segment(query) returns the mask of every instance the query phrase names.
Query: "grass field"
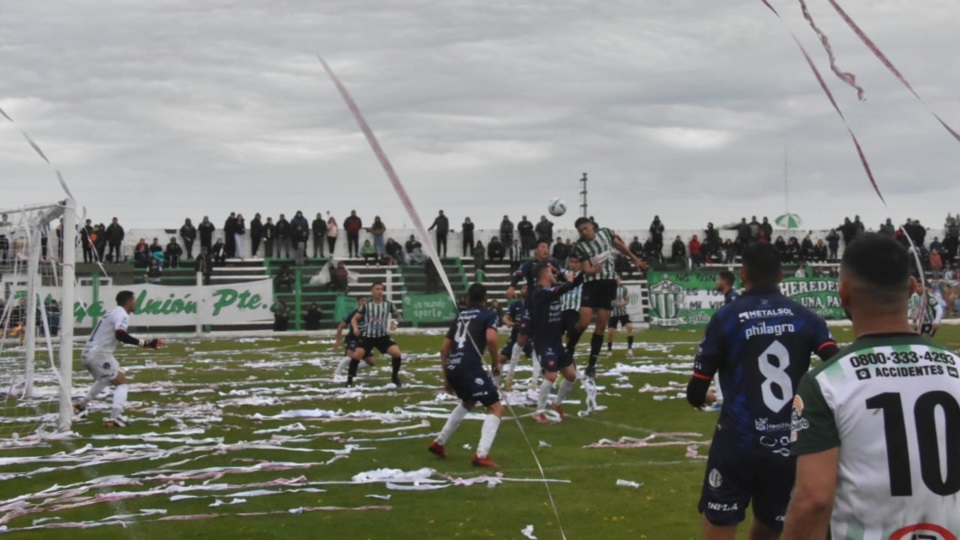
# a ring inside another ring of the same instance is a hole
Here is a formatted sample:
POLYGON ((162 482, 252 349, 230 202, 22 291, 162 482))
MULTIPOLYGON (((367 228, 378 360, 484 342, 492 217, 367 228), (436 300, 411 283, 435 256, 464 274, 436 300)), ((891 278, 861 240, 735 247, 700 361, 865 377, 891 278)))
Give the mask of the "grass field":
MULTIPOLYGON (((361 387, 349 391, 330 378, 341 353, 333 350, 331 340, 295 337, 173 342, 156 354, 124 347, 117 356, 133 380, 128 413, 134 423, 121 433, 100 427, 110 402, 106 396, 94 404, 90 419, 74 426, 80 438, 67 441, 1 440, 0 523, 12 532, 38 523, 43 529, 13 532, 15 538, 356 538, 524 538, 520 531, 531 524, 538 539, 560 537, 543 483, 509 481, 541 478, 530 450, 514 420, 504 420, 491 454, 502 466, 502 483, 463 485, 459 481, 493 473, 470 466, 481 422, 469 418, 448 445, 449 459, 441 460, 425 451, 455 401, 442 395, 438 375, 439 336, 398 336, 406 353, 404 389, 389 388, 389 360, 361 377, 361 387), (430 491, 403 490, 417 484, 356 483, 354 475, 383 468, 415 471, 424 468, 436 469, 430 491), (50 528, 80 522, 98 526, 87 528, 50 528), (37 458, 29 463, 13 462, 29 455, 37 458), (43 495, 17 499, 46 490, 43 495)), ((582 417, 575 414, 585 408, 585 394, 578 385, 563 423, 539 426, 529 418, 530 406, 514 407, 548 478, 567 482, 550 484, 568 538, 698 538, 700 520, 695 510, 705 463, 689 453, 705 456, 709 446, 689 447, 688 441, 709 441, 717 414, 692 410, 681 397, 700 332, 655 330, 641 333, 636 357, 627 358, 622 347, 601 360, 599 404, 607 408, 582 417), (697 434, 652 439, 677 445, 635 448, 584 448, 601 440, 681 432, 697 434), (607 371, 619 363, 631 371, 615 377, 607 371), (616 486, 617 479, 641 482, 640 488, 616 486)), ((960 349, 960 329, 945 326, 938 341, 960 349)), ((77 370, 76 393, 89 383, 89 375, 77 370)), ((837 329, 837 338, 849 342, 849 330, 837 329)), ((8 438, 12 427, 0 427, 8 438)), ((510 399, 524 401, 519 392, 510 399)))

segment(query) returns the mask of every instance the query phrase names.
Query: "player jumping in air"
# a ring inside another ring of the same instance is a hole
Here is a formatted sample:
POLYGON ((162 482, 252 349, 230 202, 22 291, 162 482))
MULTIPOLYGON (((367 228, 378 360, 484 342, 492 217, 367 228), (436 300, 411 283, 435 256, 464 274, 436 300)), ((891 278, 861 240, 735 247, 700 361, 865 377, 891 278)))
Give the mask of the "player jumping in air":
MULTIPOLYGON (((367 297, 357 297, 358 308, 347 315, 340 323, 337 328, 336 340, 334 348, 339 349, 341 345, 345 344, 345 357, 335 370, 334 377, 341 377, 344 370, 348 369, 354 353, 360 341, 360 336, 354 333, 352 321, 358 310, 366 304, 367 297), (343 336, 343 330, 349 329, 345 342, 343 336)), ((372 351, 367 351, 367 355, 362 363, 358 364, 358 369, 362 369, 371 365, 374 363, 373 355, 372 351)), ((362 334, 365 322, 362 318, 358 324, 359 329, 362 334)))
POLYGON ((616 330, 620 327, 624 327, 627 333, 627 339, 628 347, 627 356, 633 356, 634 330, 634 326, 630 318, 627 308, 629 304, 629 295, 619 276, 617 278, 617 296, 612 305, 611 318, 609 322, 607 337, 608 352, 612 352, 613 341, 616 330))
POLYGON ((538 269, 539 283, 531 295, 530 305, 533 345, 544 374, 544 380, 540 385, 537 411, 533 417, 537 422, 546 423, 551 421, 544 415, 550 394, 559 374, 563 374, 564 380, 560 386, 553 407, 562 419, 564 415, 562 402, 572 389, 577 378, 577 373, 573 358, 563 345, 561 317, 562 307, 561 296, 580 285, 583 279, 581 274, 573 282, 556 285, 554 269, 550 264, 544 264, 538 269))
MULTIPOLYGON (((392 302, 384 299, 384 287, 382 282, 375 282, 371 289, 371 299, 358 309, 352 320, 353 333, 360 336, 360 341, 354 351, 349 367, 347 386, 352 386, 361 360, 367 359, 367 354, 376 349, 382 354, 388 354, 392 360, 392 373, 391 382, 399 388, 402 384, 399 377, 399 372, 402 360, 402 354, 398 345, 394 342, 389 333, 396 329, 397 324, 400 320, 400 313, 392 302), (361 331, 360 324, 361 320, 366 324, 361 331)), ((372 357, 367 363, 374 365, 372 357)))
POLYGON ((117 306, 98 322, 85 345, 81 354, 82 363, 93 377, 94 383, 86 395, 74 407, 74 413, 77 418, 84 418, 87 413, 87 405, 109 385, 114 386, 111 414, 105 423, 105 427, 116 428, 126 427, 129 422, 122 414, 128 396, 128 381, 114 356, 117 346, 121 343, 145 348, 158 349, 163 343, 157 339, 146 340, 136 338, 128 333, 129 315, 136 309, 136 300, 133 292, 125 290, 118 293, 116 298, 117 306))
POLYGON ((781 294, 779 284, 783 277, 779 252, 771 244, 757 244, 744 251, 741 278, 746 290, 740 299, 722 308, 711 318, 694 362, 694 373, 687 387, 687 400, 697 408, 714 400, 708 386, 718 371, 725 398, 710 448, 699 506, 706 539, 734 539, 739 524, 745 520, 747 507, 752 503, 754 517, 750 533, 750 539, 776 539, 780 533, 793 485, 795 461, 790 455, 791 404, 800 379, 809 369, 813 352, 825 360, 839 351, 824 320, 813 312, 781 294))
MULTIPOLYGON (((650 267, 630 251, 619 236, 607 228, 598 228, 590 219, 581 217, 575 222, 580 238, 574 247, 574 254, 582 261, 583 285, 581 300, 580 320, 577 327, 581 333, 588 327, 596 313, 595 329, 591 341, 589 364, 586 369, 586 376, 595 378, 596 364, 600 353, 611 312, 611 305, 616 298, 617 288, 614 249, 632 260, 638 268, 645 269, 650 267)), ((572 353, 577 342, 568 342, 567 350, 572 353)))
POLYGON ((454 410, 437 438, 428 449, 431 453, 446 458, 445 445, 457 429, 466 415, 478 402, 485 407, 487 412, 481 431, 481 437, 472 464, 482 467, 495 467, 499 466, 489 457, 489 452, 497 433, 501 420, 503 409, 496 386, 483 367, 483 354, 485 350, 489 352, 492 363, 492 370, 495 375, 500 372, 500 362, 497 356, 497 315, 486 307, 487 291, 482 284, 472 284, 468 291, 469 306, 452 322, 440 351, 445 389, 462 401, 454 410))
POLYGON ((804 375, 793 403, 793 455, 797 458, 796 484, 786 519, 785 538, 790 540, 823 538, 877 540, 957 539, 960 529, 960 357, 931 340, 918 335, 907 319, 907 302, 918 283, 910 276, 911 256, 895 239, 879 234, 861 234, 844 249, 838 284, 840 303, 852 319, 855 341, 826 363, 804 375))
MULTIPOLYGON (((578 341, 580 332, 577 327, 580 319, 580 304, 582 289, 582 285, 579 285, 563 295, 561 299, 562 319, 562 328, 563 334, 567 337, 568 343, 578 341)), ((568 270, 566 273, 566 282, 573 282, 581 271, 581 264, 579 260, 576 256, 570 256, 568 263, 568 270)), ((574 351, 568 348, 568 352, 573 356, 574 351)))

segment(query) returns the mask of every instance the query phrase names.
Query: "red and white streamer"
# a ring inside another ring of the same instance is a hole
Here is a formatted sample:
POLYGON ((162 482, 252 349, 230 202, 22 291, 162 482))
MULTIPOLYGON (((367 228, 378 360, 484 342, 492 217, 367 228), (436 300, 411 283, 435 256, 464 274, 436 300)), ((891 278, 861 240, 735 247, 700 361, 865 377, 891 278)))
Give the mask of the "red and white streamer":
POLYGON ((849 72, 842 71, 837 65, 836 58, 827 36, 815 23, 810 13, 805 0, 799 0, 803 16, 817 35, 823 46, 829 58, 831 69, 840 80, 857 90, 858 98, 861 102, 865 100, 863 88, 857 84, 855 75, 849 72))

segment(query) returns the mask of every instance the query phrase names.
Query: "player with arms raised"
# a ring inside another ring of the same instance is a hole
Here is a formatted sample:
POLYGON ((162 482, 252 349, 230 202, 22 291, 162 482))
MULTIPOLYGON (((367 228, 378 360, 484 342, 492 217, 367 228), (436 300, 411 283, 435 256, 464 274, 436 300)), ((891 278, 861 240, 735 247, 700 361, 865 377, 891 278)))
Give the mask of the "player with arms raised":
POLYGON ((796 486, 786 520, 785 536, 790 539, 822 538, 876 540, 954 540, 960 533, 960 357, 916 333, 907 320, 907 301, 918 285, 910 273, 910 254, 892 237, 872 233, 860 236, 846 248, 841 263, 838 294, 853 323, 855 341, 828 362, 804 376, 794 403, 792 452, 797 456, 796 486))
POLYGON ((498 467, 488 455, 498 430, 503 412, 503 407, 496 386, 483 367, 483 352, 489 351, 492 363, 492 370, 495 375, 500 372, 500 362, 497 356, 497 315, 486 307, 487 292, 483 284, 472 284, 468 291, 469 306, 453 321, 443 342, 440 354, 445 389, 462 401, 454 410, 437 438, 427 450, 441 457, 446 458, 445 445, 457 429, 467 414, 478 402, 488 410, 481 431, 481 437, 472 464, 482 467, 498 467))
MULTIPOLYGON (((604 337, 611 314, 611 307, 617 296, 617 277, 614 250, 618 251, 632 260, 638 268, 645 269, 650 267, 630 251, 619 236, 607 228, 598 228, 589 218, 581 217, 575 222, 580 238, 574 247, 573 252, 582 263, 583 285, 581 297, 580 320, 577 327, 581 333, 588 327, 596 313, 595 329, 591 341, 589 363, 585 371, 588 377, 595 377, 596 365, 603 343, 604 337)), ((575 350, 576 342, 568 342, 568 352, 575 350)))
MULTIPOLYGON (((360 336, 360 341, 354 351, 349 367, 347 386, 352 386, 361 360, 365 359, 375 348, 382 354, 388 354, 392 360, 392 375, 391 382, 398 387, 402 385, 399 375, 402 359, 402 352, 389 333, 396 329, 397 324, 400 320, 400 313, 392 302, 384 299, 384 285, 378 281, 371 286, 371 299, 358 309, 352 320, 353 333, 360 336), (361 331, 360 324, 362 320, 365 324, 361 331)), ((368 363, 373 366, 372 358, 368 363)))
POLYGON ((710 449, 699 506, 705 539, 734 539, 739 524, 745 520, 747 507, 752 501, 754 517, 750 532, 750 539, 775 539, 780 535, 793 483, 795 462, 790 456, 791 406, 799 380, 808 371, 814 352, 826 360, 838 350, 824 320, 816 314, 781 294, 779 284, 783 277, 779 252, 771 244, 756 244, 745 251, 740 275, 746 289, 740 299, 723 307, 711 318, 695 359, 694 372, 687 389, 687 400, 698 409, 714 399, 708 387, 717 372, 725 398, 710 449))
POLYGON ((87 341, 81 354, 82 363, 93 377, 94 383, 86 395, 74 407, 74 413, 79 418, 85 418, 87 405, 109 385, 114 386, 111 414, 105 423, 105 427, 116 428, 126 427, 129 422, 122 414, 128 394, 128 381, 114 356, 116 349, 120 343, 146 348, 157 349, 163 344, 159 339, 143 340, 128 334, 129 316, 136 309, 136 300, 133 291, 124 290, 116 295, 117 306, 99 321, 87 341))

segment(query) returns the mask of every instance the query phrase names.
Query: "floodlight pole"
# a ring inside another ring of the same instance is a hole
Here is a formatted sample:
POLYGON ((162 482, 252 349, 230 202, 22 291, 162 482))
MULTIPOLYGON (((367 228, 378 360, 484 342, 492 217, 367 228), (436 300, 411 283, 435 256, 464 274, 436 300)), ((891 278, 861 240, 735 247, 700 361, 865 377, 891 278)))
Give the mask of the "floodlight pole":
POLYGON ((587 185, 588 178, 587 177, 587 173, 585 172, 580 180, 581 189, 580 194, 582 217, 588 217, 588 207, 587 198, 588 194, 587 185))
POLYGON ((61 385, 59 397, 59 431, 70 431, 73 412, 71 395, 72 387, 74 322, 76 245, 77 238, 76 203, 72 198, 68 198, 64 205, 62 243, 62 289, 60 305, 60 320, 59 381, 61 385))

